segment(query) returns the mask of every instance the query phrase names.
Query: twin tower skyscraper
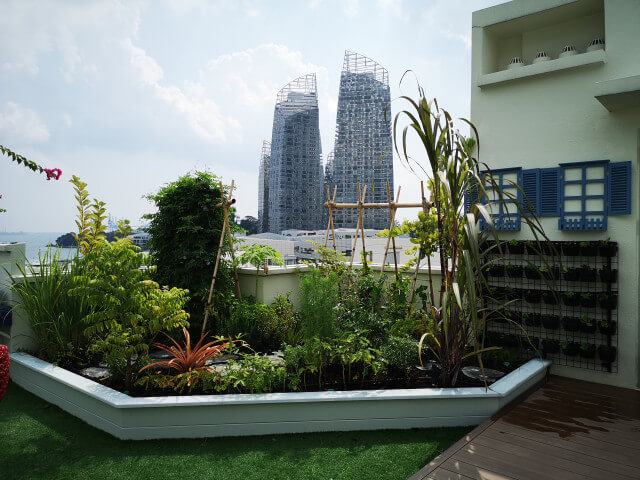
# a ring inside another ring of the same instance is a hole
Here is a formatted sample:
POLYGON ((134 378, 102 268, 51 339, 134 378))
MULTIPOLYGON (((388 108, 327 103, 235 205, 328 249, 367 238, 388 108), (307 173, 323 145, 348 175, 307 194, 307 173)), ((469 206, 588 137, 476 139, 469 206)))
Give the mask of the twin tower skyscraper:
MULTIPOLYGON (((393 152, 391 129, 390 90, 387 70, 374 61, 362 55, 347 51, 344 58, 339 90, 334 151, 328 155, 324 171, 322 164, 322 151, 319 126, 319 113, 316 78, 315 74, 309 74, 293 80, 278 93, 275 108, 271 143, 263 142, 259 176, 259 202, 258 215, 260 231, 278 233, 289 229, 314 230, 326 227, 326 215, 323 205, 326 198, 325 184, 332 194, 337 185, 336 202, 358 203, 357 184, 368 185, 365 202, 387 203, 387 182, 389 182, 393 201, 393 152)), ((388 211, 381 209, 366 210, 364 228, 384 229, 388 227, 389 221, 388 211)), ((358 210, 338 210, 334 215, 335 228, 356 228, 358 210)))

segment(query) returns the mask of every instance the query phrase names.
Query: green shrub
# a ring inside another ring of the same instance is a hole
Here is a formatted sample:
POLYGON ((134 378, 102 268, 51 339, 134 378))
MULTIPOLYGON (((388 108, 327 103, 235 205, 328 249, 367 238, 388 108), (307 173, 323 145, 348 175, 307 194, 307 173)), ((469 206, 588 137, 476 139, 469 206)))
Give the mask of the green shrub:
POLYGON ((183 308, 188 299, 188 291, 176 288, 163 288, 148 278, 148 271, 140 269, 146 262, 146 256, 137 252, 138 248, 133 245, 129 239, 121 239, 111 244, 100 243, 84 257, 84 261, 91 266, 90 270, 74 278, 75 286, 71 293, 85 299, 95 309, 84 318, 87 325, 85 333, 95 338, 91 350, 102 355, 113 376, 124 380, 125 387, 131 388, 141 367, 147 363, 145 357, 148 351, 148 346, 153 337, 162 331, 171 331, 187 325, 189 316, 183 308))
POLYGON ((324 274, 320 269, 310 268, 308 273, 302 277, 300 282, 301 304, 301 312, 303 323, 303 334, 305 339, 310 339, 314 337, 331 338, 335 335, 337 324, 337 317, 335 307, 338 302, 338 285, 339 277, 335 272, 331 271, 324 274))
MULTIPOLYGON (((187 308, 192 315, 192 323, 196 326, 201 325, 224 222, 224 209, 215 207, 222 199, 218 178, 210 173, 202 172, 194 172, 181 177, 177 180, 162 187, 158 192, 146 197, 157 206, 157 212, 144 217, 150 220, 149 229, 150 238, 149 243, 150 253, 156 267, 153 279, 163 285, 170 285, 190 290, 191 298, 187 308)), ((227 260, 230 246, 225 242, 223 248, 220 268, 218 269, 213 302, 213 320, 229 315, 223 308, 230 304, 221 300, 233 296, 233 282, 227 260)))
POLYGON ((263 347, 273 349, 279 349, 285 341, 287 344, 294 345, 300 343, 302 336, 302 323, 300 317, 287 296, 278 295, 270 307, 272 314, 263 316, 259 319, 258 328, 262 339, 263 347))
POLYGON ((381 349, 381 353, 383 357, 388 363, 389 367, 396 370, 405 372, 414 367, 419 363, 418 341, 408 336, 400 337, 393 337, 393 335, 381 349))
POLYGON ((227 337, 236 338, 241 335, 245 335, 244 339, 250 343, 254 348, 260 347, 260 325, 272 322, 271 318, 275 316, 273 312, 267 305, 261 303, 257 303, 252 299, 235 302, 232 307, 230 316, 221 323, 216 333, 227 337))

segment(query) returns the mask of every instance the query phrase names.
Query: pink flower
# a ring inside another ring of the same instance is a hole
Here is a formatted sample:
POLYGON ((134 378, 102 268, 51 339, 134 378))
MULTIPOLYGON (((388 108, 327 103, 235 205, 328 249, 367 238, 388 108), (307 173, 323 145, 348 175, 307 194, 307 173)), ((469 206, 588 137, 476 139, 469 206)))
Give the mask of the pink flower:
POLYGON ((57 180, 61 177, 62 173, 61 169, 55 168, 53 169, 44 169, 45 172, 47 176, 47 181, 53 178, 57 180))

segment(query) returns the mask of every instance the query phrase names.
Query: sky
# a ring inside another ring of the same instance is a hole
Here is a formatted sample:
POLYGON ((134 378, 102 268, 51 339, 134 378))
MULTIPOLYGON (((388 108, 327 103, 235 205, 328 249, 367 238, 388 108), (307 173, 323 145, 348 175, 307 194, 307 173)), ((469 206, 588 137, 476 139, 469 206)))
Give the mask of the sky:
MULTIPOLYGON (((4 158, 0 160, 0 207, 9 211, 0 215, 0 232, 74 231, 75 205, 70 177, 75 174, 87 183, 91 196, 107 203, 108 214, 139 224, 142 215, 154 209, 144 197, 189 171, 205 169, 236 185, 237 214, 257 216, 258 167, 262 142, 270 139, 276 93, 293 78, 312 72, 317 74, 323 158, 333 149, 340 74, 345 50, 355 51, 373 59, 389 70, 393 116, 406 107, 398 95, 416 96, 416 81, 456 118, 470 116, 471 12, 503 2, 499 0, 254 0, 58 1, 4 0, 0 22, 0 144, 45 166, 63 171, 60 181, 50 181, 4 158), (414 71, 399 83, 406 70, 414 71)), ((394 159, 395 184, 402 185, 401 202, 419 199, 419 178, 398 158, 394 159)), ((411 152, 418 162, 427 162, 419 148, 411 152)), ((403 219, 415 214, 405 210, 403 219)))

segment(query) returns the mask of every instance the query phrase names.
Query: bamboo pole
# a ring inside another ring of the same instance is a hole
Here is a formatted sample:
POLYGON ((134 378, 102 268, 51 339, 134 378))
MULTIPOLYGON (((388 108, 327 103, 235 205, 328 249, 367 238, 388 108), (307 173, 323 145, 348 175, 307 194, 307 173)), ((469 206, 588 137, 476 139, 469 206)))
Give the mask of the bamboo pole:
MULTIPOLYGON (((362 250, 363 252, 362 257, 363 265, 365 273, 367 272, 367 254, 365 242, 364 223, 364 213, 362 207, 362 203, 363 205, 365 199, 367 186, 365 184, 364 192, 361 199, 360 203, 361 205, 359 210, 361 218, 362 218, 361 223, 362 245, 362 250)), ((360 190, 359 185, 357 190, 360 190)))
MULTIPOLYGON (((359 209, 360 207, 358 203, 342 203, 326 202, 324 205, 325 208, 329 208, 330 204, 334 210, 341 209, 359 209)), ((369 203, 361 205, 363 209, 370 209, 389 208, 389 203, 369 203)), ((396 203, 393 208, 421 208, 425 205, 422 203, 396 203)))
MULTIPOLYGON (((355 255, 359 233, 360 228, 363 222, 363 209, 361 208, 362 204, 362 197, 366 196, 367 185, 364 186, 364 195, 361 197, 360 183, 358 183, 358 203, 355 208, 359 208, 359 212, 358 221, 356 228, 355 236, 354 241, 350 263, 350 268, 352 267, 355 255)), ((364 230, 363 233, 364 236, 364 230)))
MULTIPOLYGON (((232 180, 228 195, 225 198, 222 182, 220 182, 221 201, 216 206, 216 208, 224 208, 224 218, 222 231, 220 235, 220 240, 211 283, 207 302, 201 336, 205 333, 212 302, 213 293, 217 277, 225 236, 228 236, 230 243, 232 253, 233 251, 233 244, 230 235, 230 227, 228 219, 229 209, 235 202, 232 198, 233 190, 235 186, 234 180, 232 180)), ((237 281, 237 271, 234 266, 234 271, 236 278, 236 284, 239 292, 239 284, 237 281)))
MULTIPOLYGON (((419 271, 420 263, 420 258, 422 254, 422 246, 420 246, 417 259, 416 266, 411 286, 411 293, 408 307, 408 311, 407 316, 409 316, 411 311, 412 305, 414 300, 416 284, 419 271)), ((427 208, 429 204, 426 200, 424 193, 424 183, 425 182, 421 181, 421 190, 422 202, 421 206, 426 213, 428 211, 427 208)))
POLYGON ((335 232, 333 218, 333 209, 332 205, 335 204, 335 199, 337 192, 337 185, 334 186, 333 200, 331 197, 330 192, 328 184, 326 187, 327 193, 327 204, 329 204, 329 217, 326 234, 325 238, 324 247, 326 247, 328 242, 329 231, 331 230, 333 247, 334 251, 336 250, 336 245, 335 232))
POLYGON ((399 198, 401 190, 401 185, 398 189, 397 195, 394 203, 391 199, 390 192, 390 185, 388 181, 387 182, 388 205, 390 217, 390 229, 389 227, 390 234, 387 240, 385 251, 382 263, 381 273, 384 273, 390 243, 392 243, 394 254, 394 260, 396 280, 398 280, 398 273, 397 260, 395 238, 392 234, 393 232, 395 217, 397 210, 395 207, 395 202, 397 202, 399 198))

